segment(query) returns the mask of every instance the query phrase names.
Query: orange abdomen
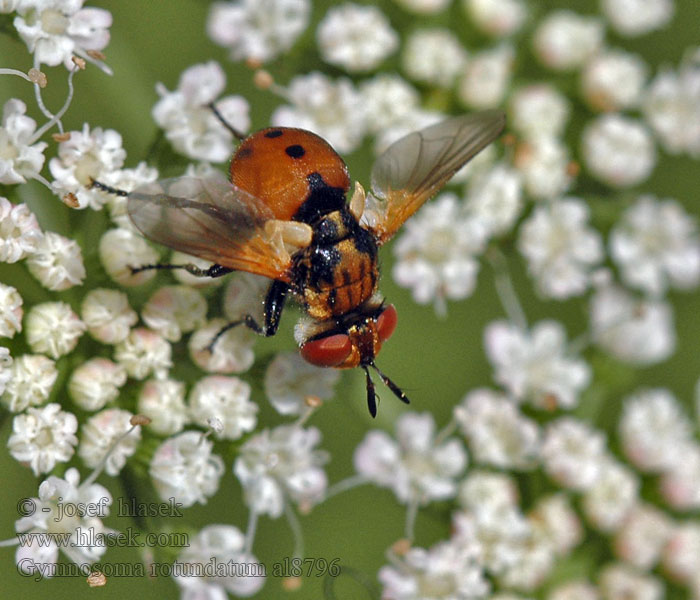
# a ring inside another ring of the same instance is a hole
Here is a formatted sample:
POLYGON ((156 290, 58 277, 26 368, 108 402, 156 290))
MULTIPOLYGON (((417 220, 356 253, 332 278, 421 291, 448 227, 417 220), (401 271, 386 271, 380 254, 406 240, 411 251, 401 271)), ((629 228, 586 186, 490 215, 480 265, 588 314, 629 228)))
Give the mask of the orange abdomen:
POLYGON ((320 176, 325 185, 345 191, 349 189, 350 181, 344 161, 325 140, 310 132, 293 128, 277 127, 262 130, 248 137, 239 147, 233 157, 230 168, 231 183, 263 201, 280 220, 291 220, 309 195, 309 175, 320 176))
MULTIPOLYGON (((378 272, 376 256, 361 252, 356 249, 353 238, 349 238, 337 243, 333 248, 333 255, 336 251, 340 258, 327 273, 328 277, 314 277, 314 269, 309 270, 309 275, 303 288, 303 301, 309 315, 317 319, 322 320, 344 315, 360 306, 373 295, 377 288, 378 272)), ((312 255, 312 261, 316 258, 312 255)))

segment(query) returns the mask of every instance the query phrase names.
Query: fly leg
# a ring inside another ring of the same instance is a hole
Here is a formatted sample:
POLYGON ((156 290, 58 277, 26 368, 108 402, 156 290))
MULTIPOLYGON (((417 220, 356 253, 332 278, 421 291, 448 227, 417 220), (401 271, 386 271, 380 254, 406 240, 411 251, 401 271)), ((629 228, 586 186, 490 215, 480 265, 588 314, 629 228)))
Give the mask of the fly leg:
POLYGON ((215 116, 223 125, 227 129, 240 141, 244 140, 246 136, 231 125, 224 117, 220 112, 213 101, 206 106, 212 111, 215 116))
POLYGON ((139 273, 146 270, 169 270, 182 269, 197 277, 207 277, 216 278, 229 273, 234 270, 218 264, 214 264, 205 269, 199 267, 191 263, 179 264, 172 264, 160 263, 156 264, 143 265, 138 267, 128 266, 132 275, 139 273))
POLYGON ((264 306, 264 321, 261 326, 252 315, 247 314, 240 318, 227 324, 218 331, 207 347, 209 352, 213 352, 214 347, 221 336, 231 329, 240 325, 244 325, 258 334, 267 337, 274 335, 277 331, 289 288, 288 284, 276 280, 272 282, 266 296, 264 306))

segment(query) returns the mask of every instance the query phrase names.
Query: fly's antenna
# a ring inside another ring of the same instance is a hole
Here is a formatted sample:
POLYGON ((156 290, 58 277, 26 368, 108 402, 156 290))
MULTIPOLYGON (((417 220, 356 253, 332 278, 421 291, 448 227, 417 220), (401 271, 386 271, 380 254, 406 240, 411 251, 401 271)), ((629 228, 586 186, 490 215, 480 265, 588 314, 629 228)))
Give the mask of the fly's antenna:
POLYGON ((385 385, 404 403, 409 404, 410 401, 404 392, 387 376, 378 368, 374 362, 359 365, 364 370, 366 377, 367 401, 370 414, 373 418, 377 415, 377 404, 379 397, 376 393, 374 382, 372 381, 369 370, 370 365, 375 370, 385 385))
POLYGON ((410 401, 403 391, 387 376, 378 368, 373 361, 370 365, 377 373, 380 377, 385 385, 404 403, 409 404, 410 401))
POLYGON ((362 364, 361 366, 365 373, 366 377, 367 400, 368 404, 368 408, 371 416, 375 419, 377 412, 377 397, 374 384, 371 378, 368 367, 362 364))

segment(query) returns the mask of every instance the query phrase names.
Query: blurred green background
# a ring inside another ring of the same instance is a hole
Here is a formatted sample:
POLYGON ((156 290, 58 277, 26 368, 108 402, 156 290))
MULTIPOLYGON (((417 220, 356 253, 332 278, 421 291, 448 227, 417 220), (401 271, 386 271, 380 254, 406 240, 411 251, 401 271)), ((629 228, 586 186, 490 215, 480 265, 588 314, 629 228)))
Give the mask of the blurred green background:
MULTIPOLYGON (((113 77, 92 66, 75 77, 75 100, 63 120, 67 130, 81 128, 83 123, 120 131, 127 154, 126 166, 132 167, 145 158, 158 133, 150 114, 157 97, 154 87, 158 80, 173 90, 183 69, 210 59, 218 60, 228 75, 227 93, 243 94, 250 102, 253 130, 267 126, 270 113, 282 100, 253 87, 250 69, 227 60, 227 52, 210 41, 203 30, 210 2, 190 0, 96 0, 93 4, 110 10, 114 18, 111 41, 105 51, 113 77)), ((482 263, 477 290, 469 300, 449 304, 447 319, 438 319, 431 306, 416 306, 408 291, 398 288, 391 280, 392 253, 390 247, 382 250, 383 280, 380 289, 399 310, 399 328, 381 354, 378 365, 411 396, 411 410, 432 412, 439 427, 449 421, 452 409, 470 389, 491 384, 491 371, 483 351, 482 332, 486 322, 505 317, 495 294, 491 269, 482 263)), ((403 535, 405 511, 388 491, 366 486, 338 495, 301 518, 307 557, 335 558, 374 581, 387 547, 403 535)), ((679 337, 676 354, 665 363, 641 369, 624 366, 597 352, 586 353, 597 375, 576 412, 610 433, 623 396, 641 386, 668 386, 689 408, 700 369, 700 297, 696 294, 671 294, 679 337)), ((367 415, 362 372, 343 373, 337 396, 310 420, 323 432, 322 447, 332 455, 326 470, 331 484, 353 474, 352 451, 371 427, 393 428, 393 421, 407 409, 387 391, 379 389, 383 399, 376 422, 367 415)), ((104 598, 178 598, 179 590, 170 578, 112 578, 104 589, 88 590, 83 578, 42 581, 19 577, 15 568, 13 548, 3 548, 0 568, 3 598, 82 598, 92 594, 104 598)), ((108 221, 104 213, 71 211, 35 183, 20 188, 18 195, 32 207, 44 227, 75 238, 80 241, 91 281, 100 278, 95 246, 108 221)), ((700 3, 683 0, 676 3, 677 14, 669 28, 632 40, 623 40, 608 31, 608 43, 641 54, 654 71, 665 62, 677 66, 685 47, 699 43, 700 3)), ((184 519, 171 519, 158 525, 191 532, 210 523, 230 523, 245 531, 248 512, 241 499, 240 487, 230 470, 234 448, 217 445, 229 466, 219 491, 206 505, 187 508, 184 519)), ((547 317, 563 321, 571 339, 586 330, 587 310, 585 301, 544 302, 536 297, 510 238, 502 246, 530 324, 547 317)), ((653 176, 639 190, 678 199, 696 215, 700 178, 697 161, 662 155, 653 176)), ((315 26, 329 6, 340 2, 315 1, 311 26, 290 53, 267 66, 280 83, 318 68, 333 76, 343 73, 320 62, 314 40, 315 26)), ((0 488, 4 518, 0 524, 0 540, 12 537, 18 498, 36 496, 39 480, 6 453, 0 454, 0 464, 7 483, 0 488)), ((425 25, 451 25, 468 47, 485 44, 464 16, 460 2, 455 0, 450 10, 434 17, 413 17, 388 1, 377 2, 400 33, 425 25)), ((575 116, 589 114, 576 99, 576 76, 552 75, 538 67, 524 41, 518 49, 515 82, 553 79, 574 103, 574 119, 569 129, 574 141, 584 123, 575 116)), ((253 553, 268 566, 293 553, 293 540, 285 520, 261 519, 253 553)), ((600 188, 582 177, 575 195, 589 194, 596 226, 604 232, 613 224, 627 195, 603 196, 600 188)), ((436 503, 420 511, 416 529, 416 544, 426 547, 449 534, 449 505, 436 503)), ((598 538, 557 567, 562 578, 574 573, 591 577, 610 553, 607 543, 598 538)), ((291 332, 298 312, 287 310, 277 337, 256 342, 257 366, 243 378, 254 382, 274 350, 295 348, 291 332)), ((257 598, 322 598, 322 579, 307 578, 298 592, 283 591, 280 580, 270 576, 257 598)), ((0 280, 20 286, 27 305, 47 295, 20 265, 1 265, 0 280)), ((32 65, 24 44, 0 34, 0 66, 26 70, 32 65)), ((0 77, 0 103, 14 96, 27 102, 29 114, 41 122, 30 85, 14 77, 0 77)), ((128 486, 147 489, 139 479, 143 466, 132 463, 120 478, 99 477, 115 497, 123 496, 128 486)), ((62 68, 45 68, 50 82, 43 98, 54 111, 65 99, 65 73, 62 68)), ((346 157, 352 178, 367 183, 373 156, 368 144, 346 157)), ((530 2, 534 19, 554 8, 565 7, 584 13, 597 12, 597 2, 582 0, 575 2, 530 2)), ((370 598, 366 590, 348 576, 336 581, 337 599, 370 598)), ((269 426, 283 421, 272 411, 258 384, 253 397, 261 404, 260 424, 269 426)), ((460 111, 447 95, 426 92, 424 99, 435 108, 460 111)), ((523 507, 549 484, 530 475, 528 489, 523 488, 523 507)), ((112 563, 141 561, 136 551, 114 549, 105 556, 112 563)), ((51 296, 78 306, 85 291, 80 287, 51 296)), ((154 287, 128 291, 137 309, 154 287)), ((111 517, 105 522, 118 530, 134 525, 127 519, 111 517)), ((12 415, 2 414, 2 441, 10 435, 12 415)), ((14 355, 27 350, 20 336, 9 344, 14 355)), ((194 367, 174 375, 192 381, 198 376, 194 367)), ((395 55, 382 70, 401 70, 395 55)), ((58 362, 63 374, 70 372, 69 356, 58 362)), ((54 399, 70 407, 63 391, 54 399)), ((184 358, 183 343, 173 358, 184 358)), ((217 301, 210 301, 210 312, 218 311, 217 301)), ((88 471, 74 460, 84 478, 88 471)))

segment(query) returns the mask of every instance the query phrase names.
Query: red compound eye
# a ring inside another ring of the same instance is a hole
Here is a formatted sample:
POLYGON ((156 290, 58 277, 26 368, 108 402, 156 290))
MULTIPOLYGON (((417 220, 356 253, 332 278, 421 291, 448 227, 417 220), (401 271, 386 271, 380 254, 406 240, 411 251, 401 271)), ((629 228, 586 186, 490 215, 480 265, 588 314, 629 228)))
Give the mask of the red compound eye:
POLYGON ((377 319, 377 330, 379 337, 382 342, 390 338, 396 327, 398 318, 396 309, 393 305, 389 305, 379 316, 377 319))
POLYGON ((307 342, 301 347, 300 352, 303 358, 308 362, 314 365, 322 367, 331 367, 336 366, 344 362, 348 357, 352 350, 352 344, 348 335, 344 334, 336 334, 307 342))

